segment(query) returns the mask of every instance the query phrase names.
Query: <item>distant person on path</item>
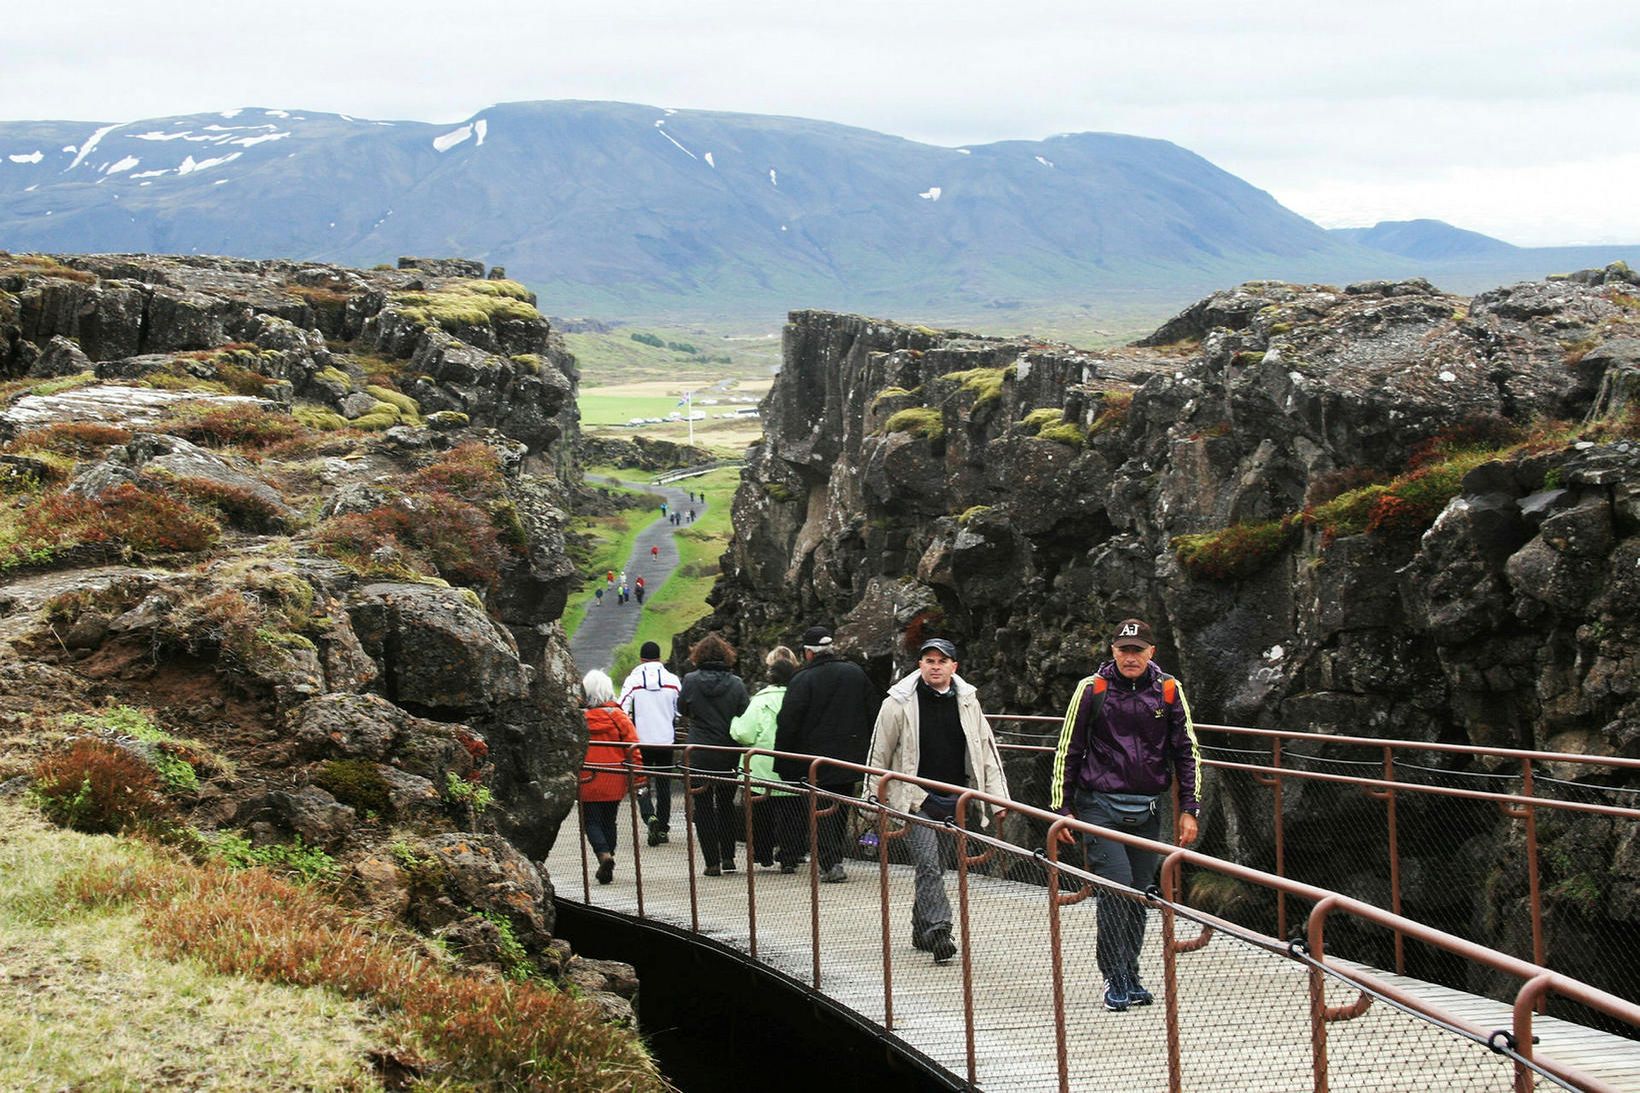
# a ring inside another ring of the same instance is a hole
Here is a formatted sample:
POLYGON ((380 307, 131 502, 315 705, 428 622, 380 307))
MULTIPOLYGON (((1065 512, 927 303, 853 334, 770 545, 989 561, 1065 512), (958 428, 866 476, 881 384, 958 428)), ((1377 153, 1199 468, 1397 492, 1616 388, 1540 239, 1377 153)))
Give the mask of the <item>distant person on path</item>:
MULTIPOLYGON (((1165 796, 1174 778, 1178 780, 1180 809, 1176 843, 1188 847, 1198 836, 1200 755, 1183 686, 1152 661, 1156 645, 1149 624, 1133 617, 1119 622, 1111 643, 1112 658, 1077 685, 1065 715, 1055 755, 1049 807, 1091 824, 1154 840, 1159 837, 1165 796)), ((1104 1006, 1113 1012, 1151 1004, 1153 996, 1140 982, 1137 965, 1145 930, 1145 906, 1121 894, 1102 890, 1098 896, 1097 962, 1105 981, 1104 1006)), ((1088 834, 1085 841, 1089 869, 1101 877, 1128 888, 1142 890, 1153 882, 1160 855, 1088 834)), ((1065 830, 1060 838, 1074 843, 1074 833, 1065 830)))
POLYGON ((694 508, 690 508, 688 515, 688 521, 692 524, 695 520, 696 516, 696 512, 694 508))
POLYGON ((623 579, 618 587, 617 595, 618 595, 618 604, 623 605, 627 602, 628 594, 628 590, 623 577, 623 579))
MULTIPOLYGON (((599 862, 595 875, 599 884, 609 884, 613 876, 617 838, 617 814, 619 804, 630 787, 626 764, 641 771, 642 759, 639 749, 617 746, 639 743, 633 723, 615 701, 613 685, 608 675, 597 669, 584 675, 585 716, 589 740, 584 766, 580 774, 579 796, 583 804, 587 839, 599 862)), ((632 784, 643 784, 633 775, 632 784)))
POLYGON ((648 845, 655 846, 669 841, 671 806, 673 750, 676 739, 675 722, 682 682, 662 664, 659 644, 650 640, 640 647, 640 663, 632 669, 623 684, 620 703, 634 722, 642 749, 644 766, 651 776, 649 787, 639 793, 637 803, 648 830, 648 845))
POLYGON ((612 588, 615 583, 615 574, 613 570, 609 570, 606 575, 606 584, 612 588))
MULTIPOLYGON (((728 727, 734 718, 746 710, 750 699, 743 682, 731 672, 736 653, 724 639, 710 632, 691 648, 690 659, 697 669, 684 676, 678 710, 689 718, 688 745, 735 746, 728 727)), ((687 762, 690 770, 707 773, 705 790, 697 796, 694 819, 706 876, 716 876, 735 869, 736 830, 734 808, 736 754, 728 751, 700 750, 690 753, 687 762)))
MULTIPOLYGON (((806 831, 800 821, 802 799, 791 792, 753 784, 754 855, 758 864, 767 867, 779 860, 781 873, 794 873, 806 850, 806 831)), ((770 651, 765 660, 769 684, 753 696, 745 712, 734 719, 729 732, 736 742, 750 748, 774 750, 777 731, 777 716, 787 690, 787 685, 800 666, 795 653, 783 644, 770 651)), ((774 772, 772 755, 747 755, 743 763, 755 782, 780 782, 780 776, 774 772)))
POLYGON ((659 549, 657 545, 651 545, 650 554, 652 562, 658 562, 659 549))
MULTIPOLYGON (((976 689, 957 675, 959 655, 955 644, 944 638, 929 638, 919 646, 917 668, 891 687, 878 713, 866 765, 1005 797, 1008 791, 995 736, 981 709, 976 689)), ((911 939, 913 947, 932 953, 934 963, 947 963, 958 951, 952 935, 952 911, 943 884, 945 839, 937 828, 908 820, 904 842, 916 869, 911 939)), ((889 808, 942 824, 955 815, 958 796, 929 790, 910 782, 893 780, 879 793, 879 776, 867 788, 889 808)), ((982 826, 989 824, 990 808, 978 807, 982 826)))
POLYGON ((660 512, 663 519, 667 517, 668 513, 668 503, 663 500, 660 504, 660 512))
POLYGON ((604 594, 604 587, 597 587, 594 592, 595 598, 595 606, 601 606, 602 601, 604 594))
POLYGON ((635 587, 634 593, 637 604, 640 606, 644 603, 645 593, 645 588, 641 578, 640 578, 635 587))
MULTIPOLYGON (((802 637, 806 664, 792 678, 778 716, 777 751, 825 756, 857 764, 865 762, 874 718, 884 697, 859 666, 836 656, 831 632, 822 626, 809 627, 802 637)), ((848 809, 840 804, 831 814, 820 818, 815 859, 824 882, 836 883, 848 880, 842 861, 847 847, 848 809)), ((839 796, 858 797, 860 776, 856 772, 822 764, 816 776, 817 788, 839 796)), ((775 759, 774 768, 786 781, 801 782, 809 779, 809 760, 775 759)), ((829 802, 817 799, 816 807, 823 807, 829 802)))

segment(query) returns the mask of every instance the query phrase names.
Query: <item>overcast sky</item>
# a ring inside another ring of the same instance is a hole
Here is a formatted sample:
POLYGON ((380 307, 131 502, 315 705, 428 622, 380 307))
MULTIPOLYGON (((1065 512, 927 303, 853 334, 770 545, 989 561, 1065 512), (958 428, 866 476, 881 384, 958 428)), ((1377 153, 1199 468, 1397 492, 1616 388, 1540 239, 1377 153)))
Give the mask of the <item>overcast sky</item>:
POLYGON ((1553 5, 1492 0, 1378 0, 1374 2, 1177 0, 1149 6, 1093 0, 837 0, 797 3, 769 0, 438 1, 264 0, 58 0, 10 5, 0 24, 0 118, 119 121, 245 106, 332 111, 367 118, 458 122, 500 101, 574 98, 813 117, 950 146, 1075 131, 1111 131, 1172 140, 1271 193, 1290 208, 1331 228, 1427 215, 1525 245, 1640 241, 1640 5, 1618 0, 1553 5))

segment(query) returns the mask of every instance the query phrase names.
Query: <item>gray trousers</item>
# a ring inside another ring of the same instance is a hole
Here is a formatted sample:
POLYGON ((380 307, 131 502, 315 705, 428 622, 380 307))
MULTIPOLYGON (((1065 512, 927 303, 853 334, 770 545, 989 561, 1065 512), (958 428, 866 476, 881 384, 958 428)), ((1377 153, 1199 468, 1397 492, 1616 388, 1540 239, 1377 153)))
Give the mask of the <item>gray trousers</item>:
MULTIPOLYGON (((1101 890, 1097 895, 1097 924, 1096 959, 1103 977, 1108 980, 1121 975, 1137 979, 1138 956, 1142 948, 1146 924, 1146 905, 1122 894, 1101 890)), ((1088 834, 1085 841, 1089 870, 1102 878, 1142 891, 1154 881, 1161 855, 1088 834)), ((1113 809, 1104 794, 1078 788, 1073 799, 1076 818, 1085 822, 1153 840, 1159 838, 1161 821, 1159 808, 1146 819, 1136 822, 1113 809)))
POLYGON ((918 942, 925 942, 937 932, 951 930, 952 913, 943 883, 945 844, 951 841, 943 826, 931 826, 914 822, 909 824, 903 841, 915 867, 915 895, 913 911, 913 935, 918 942))

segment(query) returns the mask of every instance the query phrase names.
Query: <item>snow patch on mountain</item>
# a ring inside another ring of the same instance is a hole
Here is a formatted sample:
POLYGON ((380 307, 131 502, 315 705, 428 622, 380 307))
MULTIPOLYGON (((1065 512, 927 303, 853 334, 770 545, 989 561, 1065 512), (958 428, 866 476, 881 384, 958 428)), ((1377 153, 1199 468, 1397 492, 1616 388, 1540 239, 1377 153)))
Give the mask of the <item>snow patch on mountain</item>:
POLYGON ((105 126, 94 131, 86 141, 81 146, 73 161, 66 170, 72 170, 78 166, 103 138, 110 132, 121 127, 124 123, 116 123, 105 126))
POLYGON ((937 186, 932 186, 926 191, 919 193, 918 196, 923 199, 933 201, 939 201, 942 192, 942 188, 937 186))
POLYGON ((436 151, 443 153, 471 138, 473 134, 473 125, 467 124, 433 139, 432 145, 436 151))
POLYGON ((243 154, 239 152, 234 152, 224 156, 195 161, 190 154, 176 170, 179 175, 185 175, 219 166, 237 159, 243 154))
POLYGON ((43 158, 43 153, 37 149, 31 153, 25 154, 12 154, 7 157, 11 162, 18 163, 39 164, 43 158))
POLYGON ((118 161, 104 168, 104 175, 111 175, 128 171, 138 165, 140 161, 137 157, 127 155, 118 161))
POLYGON ((478 118, 473 124, 476 137, 475 147, 483 144, 487 134, 487 120, 483 118, 478 118))

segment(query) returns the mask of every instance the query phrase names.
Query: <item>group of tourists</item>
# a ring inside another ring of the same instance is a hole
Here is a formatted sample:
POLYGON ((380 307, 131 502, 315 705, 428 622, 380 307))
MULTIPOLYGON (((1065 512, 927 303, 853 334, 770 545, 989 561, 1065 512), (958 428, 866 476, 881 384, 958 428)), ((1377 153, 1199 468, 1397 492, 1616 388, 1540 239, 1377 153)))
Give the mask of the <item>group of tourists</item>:
MULTIPOLYGON (((675 720, 686 719, 690 777, 707 783, 695 799, 694 818, 703 874, 714 878, 737 870, 736 845, 742 826, 735 800, 742 770, 750 773, 751 792, 739 807, 754 809, 752 862, 790 875, 812 854, 821 883, 847 882, 850 801, 868 800, 905 819, 904 845, 915 872, 909 943, 943 965, 959 953, 944 876, 951 843, 941 832, 958 814, 962 789, 976 790, 969 816, 985 827, 994 819, 991 799, 1009 798, 998 745, 975 688, 958 674, 962 652, 949 638, 930 636, 916 642, 914 667, 883 694, 859 665, 836 654, 831 630, 815 625, 801 635, 801 654, 779 645, 763 659, 764 685, 753 696, 735 670, 736 651, 716 633, 702 638, 688 652, 692 669, 681 680, 661 663, 659 645, 648 641, 617 696, 607 674, 595 671, 585 677, 590 770, 581 780, 588 840, 598 859, 598 883, 614 878, 615 808, 627 789, 626 761, 639 772, 637 802, 652 847, 669 842, 672 780, 678 776, 675 720), (818 818, 812 846, 807 825, 809 793, 839 805, 818 818), (789 753, 751 755, 741 749, 789 753)), ((1109 643, 1109 659, 1075 686, 1058 735, 1048 808, 1102 829, 1154 841, 1161 833, 1166 793, 1178 785, 1177 844, 1188 847, 1198 836, 1200 758, 1183 686, 1154 662, 1155 640, 1148 622, 1133 617, 1119 622, 1109 643)), ((1100 892, 1095 959, 1104 981, 1103 1006, 1116 1013, 1154 1001, 1138 969, 1146 918, 1145 905, 1113 888, 1100 892)), ((1088 870, 1121 889, 1142 891, 1155 880, 1160 854, 1099 833, 1062 830, 1060 839, 1084 846, 1088 870)))

